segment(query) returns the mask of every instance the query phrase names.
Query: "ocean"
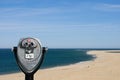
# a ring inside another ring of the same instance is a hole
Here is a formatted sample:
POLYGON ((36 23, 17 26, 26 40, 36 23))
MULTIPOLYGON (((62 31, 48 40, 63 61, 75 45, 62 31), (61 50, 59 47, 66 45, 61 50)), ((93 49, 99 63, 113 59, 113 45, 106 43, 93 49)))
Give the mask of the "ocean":
MULTIPOLYGON (((91 55, 86 54, 87 50, 81 49, 49 49, 45 55, 45 57, 42 65, 41 68, 42 69, 54 67, 68 65, 78 63, 83 61, 94 60, 92 59, 96 58, 91 55)), ((21 71, 18 66, 15 60, 14 53, 10 50, 12 49, 0 49, 0 75, 5 74, 13 73, 21 71)))

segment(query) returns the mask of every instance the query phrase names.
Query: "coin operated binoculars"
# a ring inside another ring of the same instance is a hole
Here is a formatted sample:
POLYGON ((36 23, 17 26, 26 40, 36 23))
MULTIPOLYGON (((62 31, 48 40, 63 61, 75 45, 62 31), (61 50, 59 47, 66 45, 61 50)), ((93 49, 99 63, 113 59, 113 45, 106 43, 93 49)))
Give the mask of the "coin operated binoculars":
POLYGON ((24 72, 25 76, 25 80, 34 80, 34 73, 38 70, 41 65, 43 61, 44 55, 47 50, 47 49, 46 47, 42 47, 41 44, 41 42, 34 38, 24 38, 22 39, 21 39, 17 47, 14 47, 13 50, 17 63, 21 70, 24 72))

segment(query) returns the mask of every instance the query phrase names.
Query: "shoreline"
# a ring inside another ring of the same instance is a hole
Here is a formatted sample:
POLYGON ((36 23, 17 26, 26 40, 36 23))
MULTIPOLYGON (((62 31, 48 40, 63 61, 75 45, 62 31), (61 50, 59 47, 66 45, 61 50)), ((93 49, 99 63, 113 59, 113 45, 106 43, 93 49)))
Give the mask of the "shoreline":
MULTIPOLYGON (((85 80, 83 79, 88 80, 102 80, 100 79, 105 80, 120 80, 120 71, 119 69, 120 65, 120 61, 119 63, 120 57, 119 59, 120 55, 120 50, 109 50, 99 51, 91 50, 93 51, 89 51, 86 53, 92 55, 96 57, 94 60, 86 61, 78 63, 72 64, 67 66, 63 66, 45 69, 42 69, 38 70, 34 76, 35 80, 43 79, 46 80, 85 80)), ((19 77, 19 80, 24 80, 24 74, 21 72, 17 73, 14 73, 2 75, 0 75, 0 80, 6 80, 11 79, 18 80, 19 77)))
MULTIPOLYGON (((49 50, 49 52, 45 55, 43 63, 40 68, 41 70, 46 69, 58 67, 67 66, 73 64, 73 65, 80 62, 89 61, 93 59, 94 59, 94 57, 90 55, 87 54, 87 50, 83 51, 85 50, 78 50, 74 49, 66 50, 68 49, 63 50, 63 49, 61 50, 49 50)), ((5 58, 6 58, 4 54, 3 58, 4 57, 2 60, 1 58, 2 62, 0 71, 0 75, 10 74, 13 73, 17 73, 21 71, 18 66, 16 62, 13 57, 15 56, 13 55, 11 55, 7 53, 6 57, 7 56, 9 56, 9 60, 7 61, 5 58), (12 60, 12 65, 10 61, 10 60, 12 60)), ((3 51, 6 52, 6 51, 7 50, 3 51)))

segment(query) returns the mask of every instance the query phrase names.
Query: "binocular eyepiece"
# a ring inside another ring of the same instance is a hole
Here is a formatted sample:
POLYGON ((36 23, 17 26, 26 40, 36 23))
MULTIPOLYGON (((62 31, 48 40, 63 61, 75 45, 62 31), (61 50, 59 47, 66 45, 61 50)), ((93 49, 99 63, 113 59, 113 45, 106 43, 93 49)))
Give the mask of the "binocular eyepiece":
POLYGON ((33 53, 34 48, 36 48, 38 44, 32 39, 26 39, 22 41, 23 42, 19 44, 22 45, 20 47, 25 49, 25 53, 29 53, 27 54, 33 53))

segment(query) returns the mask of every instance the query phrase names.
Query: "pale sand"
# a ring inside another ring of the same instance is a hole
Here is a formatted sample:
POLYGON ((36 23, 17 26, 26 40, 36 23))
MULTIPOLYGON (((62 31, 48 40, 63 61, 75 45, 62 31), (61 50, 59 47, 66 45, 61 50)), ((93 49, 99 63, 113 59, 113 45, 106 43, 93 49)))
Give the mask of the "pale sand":
MULTIPOLYGON (((87 61, 85 62, 79 63, 72 65, 60 67, 57 67, 48 69, 44 69, 40 70, 37 72, 36 73, 34 77, 36 78, 33 80, 120 80, 120 54, 118 52, 116 53, 113 51, 112 53, 108 53, 108 51, 89 51, 88 54, 95 55, 97 58, 91 61, 87 61)), ((13 73, 15 74, 1 75, 0 76, 0 80, 24 80, 24 74, 22 73, 13 73)))

